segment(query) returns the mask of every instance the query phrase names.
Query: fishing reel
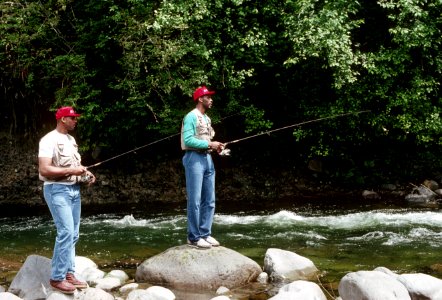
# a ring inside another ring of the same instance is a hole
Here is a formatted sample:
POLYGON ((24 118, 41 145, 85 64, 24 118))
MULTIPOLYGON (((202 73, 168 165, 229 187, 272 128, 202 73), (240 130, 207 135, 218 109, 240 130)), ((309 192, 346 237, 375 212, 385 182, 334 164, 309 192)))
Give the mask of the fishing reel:
POLYGON ((222 156, 230 156, 231 152, 231 150, 226 148, 224 148, 220 153, 219 151, 219 155, 222 156))
POLYGON ((87 183, 91 180, 91 176, 87 174, 79 176, 79 182, 82 183, 87 183))

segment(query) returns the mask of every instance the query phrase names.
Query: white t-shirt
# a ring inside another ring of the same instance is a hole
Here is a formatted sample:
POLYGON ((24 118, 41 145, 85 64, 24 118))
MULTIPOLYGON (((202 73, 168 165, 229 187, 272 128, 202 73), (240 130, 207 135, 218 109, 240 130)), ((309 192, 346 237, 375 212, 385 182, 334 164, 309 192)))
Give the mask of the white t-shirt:
MULTIPOLYGON (((74 137, 68 134, 59 133, 56 129, 47 134, 40 140, 38 157, 51 158, 53 166, 62 167, 73 167, 81 165, 81 158, 78 152, 78 147, 74 137)), ((39 173, 39 178, 44 181, 44 184, 60 183, 61 184, 75 184, 77 181, 77 176, 73 176, 58 178, 57 179, 44 177, 39 173)))

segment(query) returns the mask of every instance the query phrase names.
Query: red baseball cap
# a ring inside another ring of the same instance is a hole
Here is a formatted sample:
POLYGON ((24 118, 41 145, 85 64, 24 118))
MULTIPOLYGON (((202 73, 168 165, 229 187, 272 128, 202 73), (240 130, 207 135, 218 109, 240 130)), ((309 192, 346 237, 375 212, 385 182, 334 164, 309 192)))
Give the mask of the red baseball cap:
POLYGON ((81 114, 77 114, 72 107, 68 106, 64 107, 62 107, 57 110, 56 115, 55 115, 57 120, 62 118, 63 117, 79 117, 80 115, 81 114))
POLYGON ((205 95, 212 95, 216 93, 213 91, 209 91, 206 86, 201 86, 196 89, 193 94, 193 100, 196 101, 201 97, 205 95))

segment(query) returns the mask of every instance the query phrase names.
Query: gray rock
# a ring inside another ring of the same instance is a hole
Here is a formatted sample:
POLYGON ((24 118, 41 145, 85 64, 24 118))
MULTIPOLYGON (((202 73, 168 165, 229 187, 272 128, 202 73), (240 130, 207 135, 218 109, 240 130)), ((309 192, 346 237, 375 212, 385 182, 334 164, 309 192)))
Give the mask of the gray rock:
POLYGON ((415 300, 421 299, 424 300, 426 299, 437 300, 435 299, 442 300, 442 280, 431 276, 426 274, 419 273, 415 274, 403 274, 398 276, 397 279, 400 282, 406 287, 412 299, 415 300))
POLYGON ((114 297, 110 294, 101 289, 97 288, 87 288, 75 294, 74 299, 75 300, 114 300, 114 297))
POLYGON ((96 285, 97 284, 97 280, 104 278, 105 274, 105 272, 94 267, 88 267, 82 271, 81 275, 84 280, 88 282, 88 284, 92 285, 96 285))
POLYGON ((318 273, 318 270, 312 261, 293 252, 274 248, 269 248, 266 252, 264 260, 264 270, 269 276, 271 281, 276 282, 282 282, 298 280, 307 280, 314 279, 318 273))
POLYGON ((219 287, 216 291, 216 294, 219 295, 225 294, 229 292, 230 290, 227 288, 223 286, 219 287))
POLYGON ((226 296, 225 296, 221 295, 223 296, 219 296, 209 299, 212 300, 230 300, 230 298, 226 296))
POLYGON ((137 289, 130 292, 126 299, 127 300, 173 300, 176 298, 172 291, 169 290, 165 288, 157 286, 153 286, 145 290, 137 289))
POLYGON ((146 289, 147 294, 150 296, 150 299, 155 300, 173 300, 176 298, 173 292, 166 288, 158 286, 153 286, 146 289))
POLYGON ((285 300, 285 299, 289 300, 293 299, 312 300, 327 300, 327 298, 324 294, 321 289, 316 283, 302 280, 298 280, 284 286, 280 288, 278 294, 268 300, 285 300))
MULTIPOLYGON (((60 292, 56 291, 52 291, 46 299, 47 300, 72 300, 73 298, 73 296, 71 295, 66 295, 60 292)), ((78 291, 76 291, 74 292, 78 294, 78 291)))
POLYGON ((427 187, 423 185, 422 185, 418 187, 415 187, 411 193, 407 195, 406 194, 405 200, 411 203, 419 204, 431 202, 432 201, 436 198, 437 194, 427 187))
POLYGON ((257 282, 264 284, 266 284, 268 281, 269 277, 267 273, 265 272, 261 272, 263 273, 260 273, 257 279, 257 282))
POLYGON ((133 290, 138 289, 139 285, 138 283, 131 283, 127 284, 123 286, 119 289, 120 293, 127 293, 133 290))
POLYGON ((106 278, 98 279, 96 281, 96 285, 95 287, 106 291, 110 291, 117 288, 121 286, 122 284, 119 278, 111 277, 104 277, 106 278))
POLYGON ((75 272, 79 274, 82 274, 84 270, 88 269, 89 268, 93 268, 97 269, 98 268, 97 264, 90 259, 86 257, 80 256, 76 256, 75 259, 75 272))
POLYGON ((2 286, 0 286, 0 293, 2 293, 6 291, 6 289, 2 286))
POLYGON ((130 292, 127 297, 126 300, 151 300, 149 295, 148 295, 146 290, 139 289, 135 289, 130 292))
POLYGON ((365 189, 362 193, 362 197, 365 199, 372 200, 376 200, 381 198, 379 194, 377 192, 366 190, 365 189))
POLYGON ((382 184, 381 187, 383 190, 393 191, 397 189, 396 185, 394 184, 386 183, 388 184, 382 184))
POLYGON ((251 259, 233 250, 223 247, 213 247, 207 250, 201 250, 184 245, 171 248, 155 256, 148 259, 138 266, 136 273, 136 282, 143 282, 175 288, 199 290, 217 290, 221 285, 230 289, 242 286, 250 282, 255 281, 257 277, 262 271, 259 265, 251 259))
POLYGON ((0 300, 21 300, 23 299, 9 292, 0 292, 0 300))
POLYGON ((339 284, 338 289, 340 297, 344 300, 401 300, 411 300, 410 296, 404 285, 403 285, 393 277, 382 272, 376 271, 360 271, 349 273, 342 278, 339 284))
POLYGON ((12 293, 26 300, 46 299, 47 295, 47 290, 50 289, 49 282, 51 271, 51 260, 45 257, 37 255, 29 255, 26 260, 13 280, 8 290, 8 292, 12 293))
POLYGON ((432 180, 425 180, 423 183, 424 186, 433 191, 437 190, 438 188, 439 190, 439 185, 436 181, 432 180))
POLYGON ((124 271, 120 270, 113 270, 106 274, 105 278, 111 277, 119 279, 121 284, 124 284, 129 278, 129 277, 124 271))
POLYGON ((378 267, 373 270, 376 271, 382 272, 396 279, 399 275, 393 272, 389 269, 385 267, 378 267))

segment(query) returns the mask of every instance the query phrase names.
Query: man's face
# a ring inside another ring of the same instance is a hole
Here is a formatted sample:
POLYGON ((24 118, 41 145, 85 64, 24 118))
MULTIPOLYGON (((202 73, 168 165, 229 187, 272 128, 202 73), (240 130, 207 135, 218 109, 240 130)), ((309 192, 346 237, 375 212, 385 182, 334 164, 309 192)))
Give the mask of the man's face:
POLYGON ((201 101, 203 105, 204 108, 206 109, 210 109, 212 107, 213 101, 210 95, 206 95, 202 97, 201 96, 201 101))
POLYGON ((62 121, 67 130, 69 131, 73 130, 76 126, 77 122, 77 117, 64 117, 63 116, 62 121))

